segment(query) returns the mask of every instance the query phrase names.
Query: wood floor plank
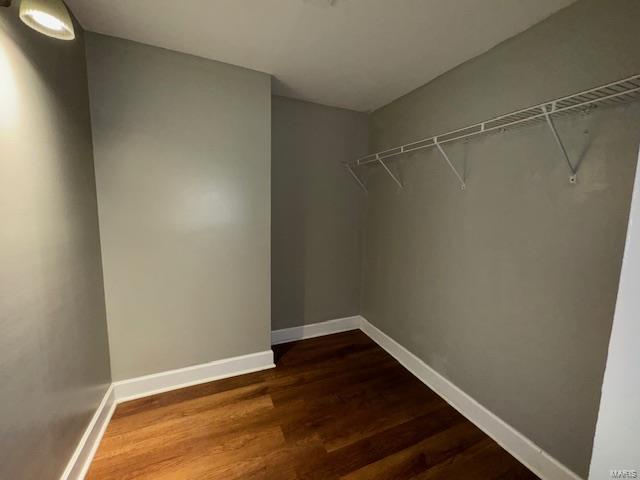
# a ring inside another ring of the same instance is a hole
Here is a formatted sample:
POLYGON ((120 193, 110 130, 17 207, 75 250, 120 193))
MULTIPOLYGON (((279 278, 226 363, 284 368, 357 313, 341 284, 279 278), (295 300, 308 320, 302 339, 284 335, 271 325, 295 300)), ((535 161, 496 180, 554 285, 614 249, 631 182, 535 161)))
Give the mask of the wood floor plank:
POLYGON ((327 454, 325 458, 317 457, 309 461, 301 472, 301 478, 308 479, 319 479, 333 477, 337 478, 376 462, 413 445, 437 433, 465 420, 458 412, 443 403, 439 409, 421 417, 415 418, 402 424, 358 441, 345 447, 327 454))
POLYGON ((268 395, 263 396, 241 401, 229 406, 222 406, 205 411, 181 416, 176 416, 136 429, 129 429, 123 433, 105 435, 101 445, 105 447, 97 452, 97 457, 118 455, 123 456, 134 454, 138 452, 168 447, 172 448, 183 442, 189 443, 206 436, 212 444, 217 437, 238 431, 238 426, 243 424, 248 417, 252 418, 259 413, 272 410, 273 405, 268 395))
POLYGON ((233 412, 246 405, 260 404, 268 403, 269 407, 273 406, 267 391, 267 386, 263 383, 258 383, 201 397, 197 397, 181 401, 178 409, 175 404, 168 404, 160 405, 140 411, 136 415, 120 416, 112 420, 105 435, 108 438, 112 436, 122 435, 148 427, 154 428, 162 423, 162 428, 169 426, 168 422, 178 422, 190 417, 216 409, 223 409, 227 412, 233 412))
POLYGON ((416 480, 435 480, 473 478, 479 478, 495 480, 511 469, 515 460, 511 457, 493 441, 486 437, 478 443, 450 457, 416 476, 416 480))
POLYGON ((118 405, 86 478, 93 480, 155 479, 160 480, 274 479, 283 480, 451 479, 464 478, 503 480, 510 479, 529 480, 537 478, 523 466, 417 379, 360 331, 353 331, 274 346, 277 368, 164 393, 118 405))
POLYGON ((460 422, 409 447, 368 465, 342 477, 345 480, 374 480, 380 478, 410 478, 464 452, 473 445, 487 438, 479 429, 468 422, 460 422))

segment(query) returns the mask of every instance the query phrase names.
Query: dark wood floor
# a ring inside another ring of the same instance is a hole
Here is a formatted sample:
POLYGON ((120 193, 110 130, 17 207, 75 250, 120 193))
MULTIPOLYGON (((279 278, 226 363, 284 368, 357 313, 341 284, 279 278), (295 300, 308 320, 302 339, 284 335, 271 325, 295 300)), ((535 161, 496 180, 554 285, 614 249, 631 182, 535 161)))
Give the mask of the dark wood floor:
POLYGON ((118 406, 90 469, 88 479, 225 479, 351 479, 536 479, 534 475, 414 377, 359 330, 274 347, 277 363, 276 369, 195 386, 133 401, 118 406))

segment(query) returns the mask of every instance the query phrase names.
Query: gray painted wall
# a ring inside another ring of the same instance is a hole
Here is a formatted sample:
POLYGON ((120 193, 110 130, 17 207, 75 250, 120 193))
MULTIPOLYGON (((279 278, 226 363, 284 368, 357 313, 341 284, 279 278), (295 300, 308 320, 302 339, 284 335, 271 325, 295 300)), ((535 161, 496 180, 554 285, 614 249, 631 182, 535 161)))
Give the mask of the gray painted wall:
MULTIPOLYGON (((468 173, 468 188, 464 193, 440 156, 432 150, 407 156, 395 164, 408 185, 401 193, 379 167, 367 172, 370 191, 365 230, 363 313, 365 317, 578 474, 587 476, 622 257, 639 137, 640 105, 559 120, 558 125, 572 159, 581 161, 578 186, 568 184, 568 171, 545 124, 533 126, 446 147, 451 158, 468 173)), ((633 0, 584 0, 372 114, 372 147, 374 151, 442 132, 640 72, 637 36, 640 2, 633 0)))
POLYGON ((23 25, 18 18, 18 1, 12 8, 0 8, 0 216, 2 223, 0 230, 0 479, 58 479, 110 383, 107 335, 100 254, 92 146, 83 37, 80 27, 76 25, 77 40, 65 43, 42 35, 23 25))
POLYGON ((270 349, 270 79, 268 75, 213 61, 90 33, 87 38, 87 48, 107 313, 113 377, 118 380, 270 349))
POLYGON ((368 140, 368 115, 280 97, 273 97, 272 128, 272 326, 274 330, 360 314, 361 268, 361 239, 364 199, 359 189, 340 162, 365 154, 368 140))

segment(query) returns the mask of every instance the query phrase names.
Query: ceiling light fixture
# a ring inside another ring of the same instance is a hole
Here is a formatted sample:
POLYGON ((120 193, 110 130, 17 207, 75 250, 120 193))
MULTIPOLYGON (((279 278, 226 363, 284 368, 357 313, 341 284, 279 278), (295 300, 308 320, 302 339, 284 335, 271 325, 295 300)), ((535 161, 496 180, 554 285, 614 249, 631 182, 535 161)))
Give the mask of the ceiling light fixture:
POLYGON ((74 40, 75 34, 72 20, 68 11, 62 0, 22 0, 19 12, 20 19, 27 25, 37 31, 45 35, 62 40, 74 40))

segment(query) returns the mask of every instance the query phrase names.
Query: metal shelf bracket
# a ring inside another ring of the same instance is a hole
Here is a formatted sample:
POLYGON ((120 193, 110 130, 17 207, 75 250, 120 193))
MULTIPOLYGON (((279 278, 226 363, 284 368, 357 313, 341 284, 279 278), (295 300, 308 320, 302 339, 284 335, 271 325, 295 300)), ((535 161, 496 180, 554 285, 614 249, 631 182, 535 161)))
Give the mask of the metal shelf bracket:
POLYGON ((571 173, 569 177, 569 183, 573 184, 577 184, 577 169, 573 165, 570 160, 567 152, 558 133, 552 118, 551 119, 551 114, 555 112, 556 108, 556 102, 553 102, 549 105, 545 105, 542 107, 546 121, 563 156, 566 162, 571 173))
POLYGON ((354 171, 350 164, 345 164, 346 167, 351 175, 355 180, 363 191, 367 194, 368 190, 365 184, 364 183, 358 176, 354 171))
POLYGON ((380 158, 380 154, 376 154, 376 158, 381 165, 383 166, 386 171, 391 177, 399 187, 401 189, 403 189, 403 186, 399 179, 394 174, 385 163, 381 157, 380 158))
POLYGON ((437 148, 450 168, 453 172, 459 181, 461 185, 461 189, 464 190, 466 189, 466 183, 464 178, 460 174, 451 161, 446 153, 443 149, 439 142, 437 136, 434 139, 434 144, 437 148))

